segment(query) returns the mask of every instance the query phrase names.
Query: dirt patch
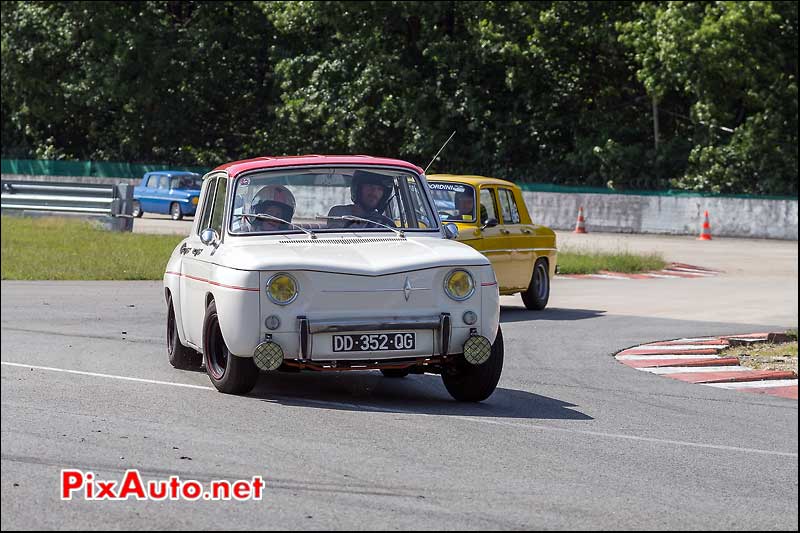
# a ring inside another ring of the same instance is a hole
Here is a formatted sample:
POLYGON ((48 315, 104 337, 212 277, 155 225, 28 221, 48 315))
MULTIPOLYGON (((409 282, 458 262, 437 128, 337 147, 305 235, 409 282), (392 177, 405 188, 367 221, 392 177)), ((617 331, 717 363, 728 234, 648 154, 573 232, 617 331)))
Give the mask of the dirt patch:
POLYGON ((734 347, 722 351, 720 355, 730 357, 737 356, 740 365, 759 370, 793 371, 797 376, 798 368, 798 341, 793 341, 779 344, 766 342, 734 347))

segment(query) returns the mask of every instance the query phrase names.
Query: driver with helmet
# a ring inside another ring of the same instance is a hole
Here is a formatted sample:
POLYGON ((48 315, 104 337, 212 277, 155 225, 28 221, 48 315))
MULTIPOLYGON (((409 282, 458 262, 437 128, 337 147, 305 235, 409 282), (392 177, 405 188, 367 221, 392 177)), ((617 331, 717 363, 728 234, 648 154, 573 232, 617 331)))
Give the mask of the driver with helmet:
MULTIPOLYGON (((260 189, 252 200, 249 212, 253 214, 264 214, 279 218, 288 222, 292 220, 296 207, 296 201, 289 189, 282 185, 267 185, 260 189)), ((246 217, 250 230, 255 232, 289 230, 289 225, 279 221, 253 217, 246 217)))
MULTIPOLYGON (((387 206, 391 197, 392 187, 392 179, 384 175, 359 169, 354 172, 350 187, 352 204, 333 206, 327 215, 331 217, 342 216, 356 216, 368 219, 387 226, 396 227, 393 221, 383 213, 387 206)), ((328 228, 377 228, 381 225, 357 221, 328 220, 328 228)))

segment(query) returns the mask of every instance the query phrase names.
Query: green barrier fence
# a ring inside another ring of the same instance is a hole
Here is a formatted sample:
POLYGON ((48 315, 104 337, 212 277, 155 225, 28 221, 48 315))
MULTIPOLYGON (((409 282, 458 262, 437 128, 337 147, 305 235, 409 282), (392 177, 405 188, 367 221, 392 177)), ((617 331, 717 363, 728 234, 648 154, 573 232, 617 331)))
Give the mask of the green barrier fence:
MULTIPOLYGON (((90 177, 126 178, 133 179, 141 178, 146 172, 168 170, 192 171, 203 175, 212 169, 207 167, 151 164, 139 164, 119 162, 74 161, 16 159, 2 159, 2 174, 9 174, 90 177)), ((720 194, 675 190, 662 191, 618 190, 596 187, 578 187, 553 184, 518 182, 523 191, 577 194, 604 194, 677 197, 706 197, 781 200, 797 200, 797 197, 783 196, 762 196, 742 194, 720 194)))
POLYGON ((147 172, 163 170, 175 170, 196 172, 202 175, 210 171, 209 167, 150 164, 138 164, 122 162, 72 161, 15 159, 1 159, 1 169, 4 174, 88 177, 131 178, 140 178, 147 172))
POLYGON ((553 184, 539 183, 524 183, 516 183, 524 191, 575 194, 599 194, 622 195, 649 196, 676 197, 733 198, 767 200, 798 200, 798 197, 784 196, 753 195, 747 194, 727 194, 709 193, 679 190, 654 191, 642 190, 619 190, 597 187, 587 187, 565 186, 553 184))

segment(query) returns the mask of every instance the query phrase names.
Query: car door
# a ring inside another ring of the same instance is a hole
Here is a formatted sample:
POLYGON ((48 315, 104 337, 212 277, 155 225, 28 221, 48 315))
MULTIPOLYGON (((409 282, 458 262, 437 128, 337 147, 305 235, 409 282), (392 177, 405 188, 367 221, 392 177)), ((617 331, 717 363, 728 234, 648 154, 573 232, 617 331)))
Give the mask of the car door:
POLYGON ((146 212, 154 212, 155 207, 154 196, 157 189, 158 179, 158 175, 154 174, 147 174, 143 182, 143 186, 139 198, 141 209, 146 212))
POLYGON ((508 248, 506 236, 500 223, 496 193, 494 187, 487 185, 481 185, 479 191, 479 204, 478 208, 480 228, 488 221, 493 220, 497 221, 497 225, 480 230, 480 238, 468 242, 489 259, 495 272, 501 291, 508 289, 511 264, 511 254, 508 248))
POLYGON ((161 213, 168 214, 171 201, 170 190, 170 176, 166 175, 159 175, 158 187, 154 192, 154 204, 153 212, 161 213))
POLYGON ((497 191, 502 219, 502 232, 506 238, 510 251, 509 283, 516 289, 525 289, 529 286, 532 275, 535 258, 535 253, 531 238, 532 228, 521 223, 520 210, 517 204, 513 189, 506 187, 499 187, 497 191))
POLYGON ((204 245, 200 239, 200 235, 207 227, 216 230, 219 237, 218 246, 223 238, 223 226, 227 187, 227 176, 207 178, 202 196, 203 200, 198 220, 186 243, 185 252, 183 252, 181 279, 181 303, 184 314, 184 330, 188 341, 198 347, 202 346, 202 328, 206 305, 206 296, 211 289, 211 277, 213 266, 211 252, 215 249, 214 245, 204 245))

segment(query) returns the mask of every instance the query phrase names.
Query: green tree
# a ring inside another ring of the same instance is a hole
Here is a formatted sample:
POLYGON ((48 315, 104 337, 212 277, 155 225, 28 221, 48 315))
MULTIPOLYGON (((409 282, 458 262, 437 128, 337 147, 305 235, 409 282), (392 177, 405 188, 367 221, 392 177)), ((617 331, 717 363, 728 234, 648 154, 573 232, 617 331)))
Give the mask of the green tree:
POLYGON ((651 94, 660 99, 676 92, 690 100, 691 141, 693 145, 686 174, 673 180, 675 187, 705 191, 786 194, 797 194, 797 2, 665 2, 641 4, 639 19, 622 25, 622 39, 634 52, 639 78, 651 94))

